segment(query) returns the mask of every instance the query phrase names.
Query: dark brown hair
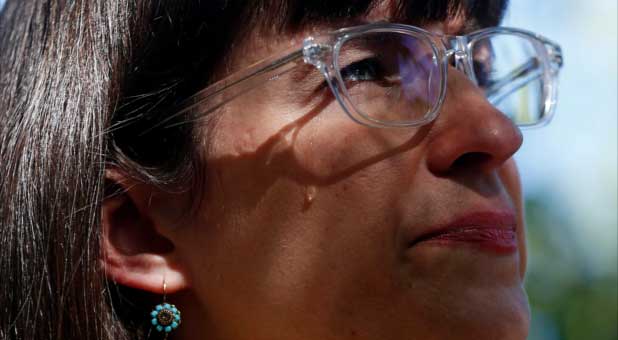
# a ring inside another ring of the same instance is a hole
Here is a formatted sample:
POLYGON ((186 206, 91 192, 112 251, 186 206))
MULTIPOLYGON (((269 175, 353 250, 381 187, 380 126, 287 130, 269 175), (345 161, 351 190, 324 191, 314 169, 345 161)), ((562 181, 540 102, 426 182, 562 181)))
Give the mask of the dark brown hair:
MULTIPOLYGON (((293 31, 309 24, 361 16, 372 8, 376 0, 245 0, 180 1, 152 0, 8 0, 0 16, 0 273, 3 282, 0 291, 0 339, 144 339, 147 329, 145 307, 125 296, 124 288, 108 283, 100 265, 100 206, 105 194, 104 171, 110 165, 122 167, 138 178, 164 188, 181 187, 197 180, 201 165, 196 162, 193 127, 189 124, 152 129, 177 103, 210 82, 213 68, 220 64, 233 42, 256 27, 268 26, 278 31, 293 31)), ((482 26, 497 25, 506 5, 506 0, 394 1, 401 20, 418 23, 445 19, 452 14, 464 12, 482 26)))

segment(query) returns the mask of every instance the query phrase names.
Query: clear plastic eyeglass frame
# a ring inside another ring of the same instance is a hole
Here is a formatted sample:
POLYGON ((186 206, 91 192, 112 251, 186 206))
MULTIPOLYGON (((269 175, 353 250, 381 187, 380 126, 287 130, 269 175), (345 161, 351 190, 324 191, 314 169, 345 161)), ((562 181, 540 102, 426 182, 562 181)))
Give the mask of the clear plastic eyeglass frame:
MULTIPOLYGON (((528 40, 535 49, 536 57, 541 64, 542 72, 535 79, 542 76, 542 97, 543 103, 541 119, 533 124, 517 124, 521 127, 538 126, 546 124, 553 116, 557 97, 557 77, 563 62, 562 52, 559 45, 537 34, 525 30, 502 27, 487 28, 462 36, 442 35, 409 25, 382 22, 341 29, 314 37, 307 37, 301 46, 288 50, 258 62, 211 85, 195 94, 182 103, 179 110, 165 121, 191 111, 196 111, 198 119, 211 113, 232 100, 281 76, 303 63, 314 65, 325 78, 334 96, 348 116, 358 123, 373 127, 413 127, 427 124, 436 118, 446 96, 447 74, 448 67, 452 64, 475 84, 478 84, 472 67, 471 46, 480 39, 498 35, 514 35, 528 40), (379 32, 404 34, 427 42, 433 51, 438 63, 440 84, 438 98, 432 108, 420 119, 393 122, 381 121, 366 115, 355 108, 348 95, 337 62, 341 46, 350 39, 366 34, 379 32)), ((519 75, 526 72, 526 68, 532 66, 524 64, 486 89, 486 97, 505 96, 527 84, 523 83, 507 86, 519 75)))

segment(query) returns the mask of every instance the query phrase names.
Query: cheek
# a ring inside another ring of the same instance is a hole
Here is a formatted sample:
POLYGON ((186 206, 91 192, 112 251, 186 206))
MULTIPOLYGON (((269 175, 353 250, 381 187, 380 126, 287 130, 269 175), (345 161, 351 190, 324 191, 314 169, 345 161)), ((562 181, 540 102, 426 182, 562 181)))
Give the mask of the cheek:
POLYGON ((337 107, 326 115, 318 117, 307 124, 298 134, 297 142, 294 146, 294 151, 296 158, 318 183, 329 184, 352 177, 356 174, 363 176, 369 176, 380 182, 380 177, 391 176, 395 178, 405 177, 407 171, 402 171, 403 161, 396 155, 408 152, 408 164, 410 156, 408 151, 414 148, 418 143, 414 138, 414 131, 406 130, 369 128, 355 122, 337 107))
MULTIPOLYGON (((237 158, 254 159, 251 171, 264 170, 277 173, 301 183, 310 183, 316 185, 327 185, 366 169, 371 171, 371 166, 412 148, 418 144, 416 131, 408 129, 382 129, 368 128, 351 120, 335 101, 304 106, 296 105, 265 105, 255 99, 228 109, 242 114, 223 115, 214 128, 216 134, 208 155, 208 159, 237 158), (241 107, 251 107, 241 111, 241 107)), ((392 167, 382 167, 381 171, 398 171, 392 167)))
MULTIPOLYGON (((393 229, 395 222, 385 220, 394 215, 393 210, 406 176, 411 176, 409 152, 406 157, 395 157, 416 145, 410 141, 414 135, 410 130, 371 129, 355 123, 340 110, 336 103, 331 103, 317 114, 306 109, 291 113, 295 108, 265 109, 254 103, 252 111, 237 115, 222 115, 216 124, 206 160, 209 177, 207 202, 211 202, 204 219, 221 224, 212 238, 224 238, 226 242, 211 241, 214 248, 222 244, 242 244, 245 237, 248 243, 238 249, 255 249, 257 244, 265 244, 262 254, 268 254, 268 249, 277 249, 276 244, 285 244, 287 255, 276 258, 310 262, 309 250, 303 255, 297 253, 303 249, 325 249, 324 243, 327 239, 333 250, 332 261, 343 258, 335 255, 339 250, 358 245, 357 257, 379 248, 370 242, 383 242, 392 235, 386 225, 393 229)), ((287 268, 308 268, 308 263, 288 264, 287 268)), ((372 254, 363 262, 374 261, 382 257, 372 254)), ((260 254, 252 254, 249 258, 259 261, 260 254)), ((347 258, 344 263, 357 263, 347 258)))
MULTIPOLYGON (((371 287, 382 287, 386 292, 391 285, 392 266, 395 262, 392 242, 395 223, 391 219, 400 187, 396 182, 409 173, 403 167, 402 157, 392 157, 393 150, 406 144, 409 133, 388 135, 382 130, 371 130, 353 122, 343 113, 329 106, 318 115, 287 115, 284 110, 255 111, 251 119, 230 115, 221 117, 214 131, 206 161, 208 174, 208 192, 200 225, 195 226, 189 242, 204 250, 194 262, 195 284, 202 293, 205 305, 226 309, 231 313, 247 316, 241 310, 249 308, 266 312, 238 321, 248 327, 271 322, 271 318, 286 320, 290 308, 301 311, 304 318, 320 319, 327 314, 335 320, 341 308, 352 308, 341 301, 361 301, 371 287), (306 198, 313 195, 310 203, 306 198)), ((364 306, 361 310, 375 310, 374 306, 364 306)), ((300 321, 289 319, 290 324, 300 321)))

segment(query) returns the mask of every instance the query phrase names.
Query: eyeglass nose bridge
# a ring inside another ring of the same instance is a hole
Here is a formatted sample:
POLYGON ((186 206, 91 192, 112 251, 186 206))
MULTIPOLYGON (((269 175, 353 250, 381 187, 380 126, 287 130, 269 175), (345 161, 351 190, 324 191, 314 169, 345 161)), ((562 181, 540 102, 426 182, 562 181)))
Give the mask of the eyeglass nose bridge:
POLYGON ((444 42, 445 46, 451 46, 451 48, 446 50, 444 55, 445 61, 444 61, 447 65, 451 65, 464 74, 476 85, 478 84, 474 70, 473 60, 466 36, 455 36, 447 38, 444 42))

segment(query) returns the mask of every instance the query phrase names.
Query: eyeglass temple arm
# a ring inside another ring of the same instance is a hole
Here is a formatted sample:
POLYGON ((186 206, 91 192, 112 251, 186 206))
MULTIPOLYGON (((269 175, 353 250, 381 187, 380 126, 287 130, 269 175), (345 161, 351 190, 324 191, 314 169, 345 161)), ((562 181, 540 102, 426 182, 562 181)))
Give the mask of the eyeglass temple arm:
POLYGON ((191 117, 190 121, 198 119, 211 113, 217 109, 241 95, 250 91, 258 87, 265 82, 275 79, 297 66, 302 60, 303 53, 302 49, 296 48, 291 51, 289 50, 273 57, 258 62, 241 71, 219 81, 196 93, 181 103, 178 110, 154 127, 162 125, 181 115, 193 110, 199 108, 195 117, 191 117))
MULTIPOLYGON (((535 58, 530 58, 529 60, 512 71, 501 79, 492 82, 486 91, 486 96, 492 103, 497 104, 504 98, 510 94, 518 90, 542 76, 542 72, 533 73, 529 73, 538 67, 538 60, 535 58)), ((563 59, 560 47, 556 44, 548 40, 542 39, 548 51, 550 60, 550 64, 552 68, 551 72, 557 73, 563 64, 563 59)))
POLYGON ((529 83, 537 79, 542 75, 538 72, 535 74, 530 74, 530 72, 536 69, 538 64, 536 58, 532 58, 518 67, 502 78, 491 82, 488 88, 485 90, 486 96, 492 103, 497 104, 505 97, 523 87, 529 83))

